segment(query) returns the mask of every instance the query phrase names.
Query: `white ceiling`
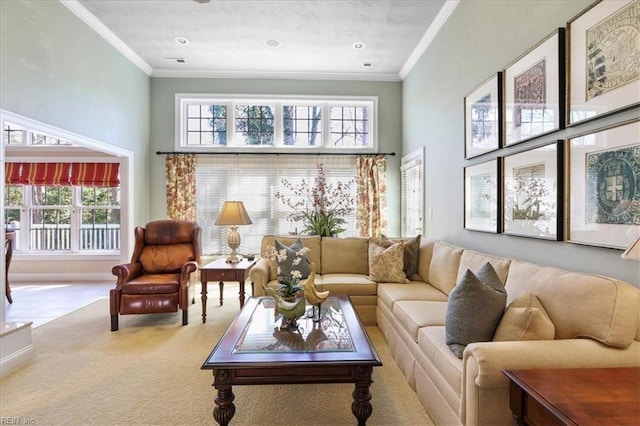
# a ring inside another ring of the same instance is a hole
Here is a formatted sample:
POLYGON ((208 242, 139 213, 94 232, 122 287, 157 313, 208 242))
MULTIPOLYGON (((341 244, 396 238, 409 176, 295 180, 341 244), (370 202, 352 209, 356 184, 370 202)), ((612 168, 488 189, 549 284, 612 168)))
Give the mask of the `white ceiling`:
POLYGON ((264 77, 279 78, 353 79, 390 81, 402 79, 460 0, 400 0, 268 1, 214 0, 201 4, 191 0, 92 0, 60 1, 116 46, 150 76, 264 77), (266 46, 267 40, 280 41, 278 49, 266 46), (190 44, 182 45, 175 42, 176 37, 186 38, 190 44), (352 45, 357 42, 365 43, 365 48, 356 51, 352 45), (185 63, 177 63, 176 58, 184 59, 185 63))

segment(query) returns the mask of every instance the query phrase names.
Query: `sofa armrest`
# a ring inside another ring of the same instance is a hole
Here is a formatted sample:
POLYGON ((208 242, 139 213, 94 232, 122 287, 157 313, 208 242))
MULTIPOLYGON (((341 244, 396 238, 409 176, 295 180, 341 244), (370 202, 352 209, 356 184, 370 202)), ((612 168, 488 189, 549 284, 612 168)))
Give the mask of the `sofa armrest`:
POLYGON ((251 281, 253 284, 253 296, 267 295, 264 289, 269 282, 269 266, 268 262, 265 258, 261 258, 252 268, 249 274, 251 281))
POLYGON ((591 339, 564 339, 562 340, 547 340, 504 342, 490 342, 476 343, 468 345, 463 357, 463 380, 473 378, 475 385, 486 387, 507 385, 507 380, 502 371, 509 369, 552 368, 592 368, 607 367, 640 366, 640 342, 635 341, 627 348, 623 349, 610 347, 591 339))
POLYGON ((486 342, 470 344, 464 351, 463 360, 462 390, 460 412, 461 424, 484 424, 501 421, 510 417, 509 406, 509 382, 502 370, 542 368, 592 368, 640 366, 640 342, 635 341, 625 349, 610 347, 591 339, 565 339, 507 342, 486 342))

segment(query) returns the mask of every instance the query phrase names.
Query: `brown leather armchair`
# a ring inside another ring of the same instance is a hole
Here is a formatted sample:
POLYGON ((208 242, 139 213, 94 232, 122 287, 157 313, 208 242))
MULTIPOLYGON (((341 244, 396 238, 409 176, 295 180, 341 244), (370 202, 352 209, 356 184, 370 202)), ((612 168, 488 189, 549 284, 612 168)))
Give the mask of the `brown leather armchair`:
POLYGON ((177 312, 179 307, 182 311, 182 325, 188 325, 188 306, 196 300, 194 286, 190 284, 191 274, 197 271, 201 258, 201 247, 200 243, 201 229, 196 222, 181 220, 158 220, 135 228, 135 246, 130 263, 115 266, 111 273, 117 277, 116 288, 110 290, 111 332, 119 329, 118 315, 177 312))

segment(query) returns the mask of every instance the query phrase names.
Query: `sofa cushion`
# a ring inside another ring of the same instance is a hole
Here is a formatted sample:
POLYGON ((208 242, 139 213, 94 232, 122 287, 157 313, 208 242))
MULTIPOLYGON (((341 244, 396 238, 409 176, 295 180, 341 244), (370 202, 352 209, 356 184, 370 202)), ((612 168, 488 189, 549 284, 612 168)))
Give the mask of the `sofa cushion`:
POLYGON ((545 340, 553 340, 555 335, 555 327, 549 318, 540 302, 534 294, 527 293, 514 300, 507 308, 499 323, 492 341, 545 340))
POLYGON ((412 238, 389 238, 381 234, 380 238, 375 238, 371 240, 385 248, 389 247, 393 244, 401 242, 403 243, 404 257, 403 259, 404 263, 403 269, 407 278, 410 279, 415 279, 419 280, 420 278, 418 274, 418 264, 420 252, 420 242, 421 236, 419 235, 412 238))
POLYGON ((439 241, 434 244, 429 270, 428 283, 432 285, 446 294, 449 294, 456 284, 458 270, 463 249, 439 241))
POLYGON ((448 300, 447 295, 436 289, 427 283, 413 281, 406 284, 390 283, 379 283, 377 288, 378 298, 378 303, 386 305, 391 311, 395 302, 403 300, 415 300, 436 301, 445 302, 448 300))
MULTIPOLYGON (((261 253, 264 257, 267 252, 269 247, 275 247, 275 243, 276 239, 289 246, 299 238, 309 250, 306 254, 310 263, 315 263, 317 268, 317 273, 322 273, 321 266, 321 249, 320 244, 321 238, 318 236, 281 236, 267 235, 263 237, 261 245, 261 253)), ((272 281, 277 279, 276 263, 275 260, 269 260, 269 280, 272 281)))
POLYGON ((323 291, 328 290, 333 294, 366 295, 375 295, 377 292, 377 286, 376 282, 369 280, 364 274, 348 274, 344 273, 340 274, 336 273, 337 274, 322 274, 320 284, 318 284, 319 290, 323 291))
POLYGON ((439 301, 427 301, 403 300, 397 302, 393 305, 392 312, 395 318, 411 336, 417 342, 419 329, 426 326, 434 326, 432 325, 444 326, 447 308, 447 302, 439 301))
POLYGON ((404 255, 402 242, 393 244, 386 249, 381 246, 370 241, 368 250, 369 266, 369 273, 368 278, 373 281, 380 282, 389 282, 406 283, 408 281, 403 270, 404 263, 403 261, 404 255))
POLYGON ((317 272, 322 274, 331 273, 346 273, 367 275, 369 271, 368 258, 368 239, 355 237, 343 238, 323 237, 321 241, 322 253, 322 268, 317 272))
POLYGON ((555 327, 555 339, 570 339, 580 337, 592 338, 608 346, 626 348, 632 343, 640 320, 640 291, 630 284, 611 278, 581 273, 572 273, 551 267, 545 267, 522 261, 512 260, 506 284, 509 301, 525 293, 535 293, 555 327))
POLYGON ((287 245, 276 239, 275 244, 276 254, 277 274, 278 276, 289 277, 293 276, 299 279, 304 279, 308 278, 311 272, 311 267, 306 253, 307 250, 299 237, 291 245, 287 245))
POLYGON ((467 269, 474 271, 478 270, 488 262, 492 265, 503 285, 506 281, 507 276, 511 260, 509 259, 490 256, 483 253, 468 249, 464 249, 462 253, 456 281, 460 280, 467 269))
POLYGON ((428 282, 429 275, 429 271, 434 247, 437 240, 426 238, 425 236, 421 236, 421 240, 419 253, 418 268, 418 275, 420 278, 416 281, 421 281, 428 282))
POLYGON ((487 263, 475 274, 469 270, 463 275, 462 279, 450 293, 446 317, 446 343, 457 357, 461 359, 466 345, 474 342, 491 341, 504 310, 507 298, 506 291, 491 264, 487 263))
POLYGON ((444 326, 431 326, 421 328, 418 333, 418 345, 420 349, 431 362, 450 387, 456 394, 459 398, 461 395, 463 362, 452 353, 446 343, 446 332, 444 326))

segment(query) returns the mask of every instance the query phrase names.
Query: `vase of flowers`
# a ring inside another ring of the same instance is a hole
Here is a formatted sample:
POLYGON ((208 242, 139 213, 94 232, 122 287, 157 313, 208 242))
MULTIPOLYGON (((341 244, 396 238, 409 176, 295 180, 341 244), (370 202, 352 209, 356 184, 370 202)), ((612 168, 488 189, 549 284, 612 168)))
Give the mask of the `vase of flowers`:
POLYGON ((318 173, 311 187, 306 180, 302 180, 298 185, 286 179, 280 180, 287 193, 277 192, 274 196, 291 209, 287 219, 293 222, 303 222, 302 233, 324 236, 335 236, 345 231, 343 226, 346 222, 344 218, 354 210, 354 197, 350 190, 353 180, 346 182, 328 183, 322 163, 316 165, 318 173))

